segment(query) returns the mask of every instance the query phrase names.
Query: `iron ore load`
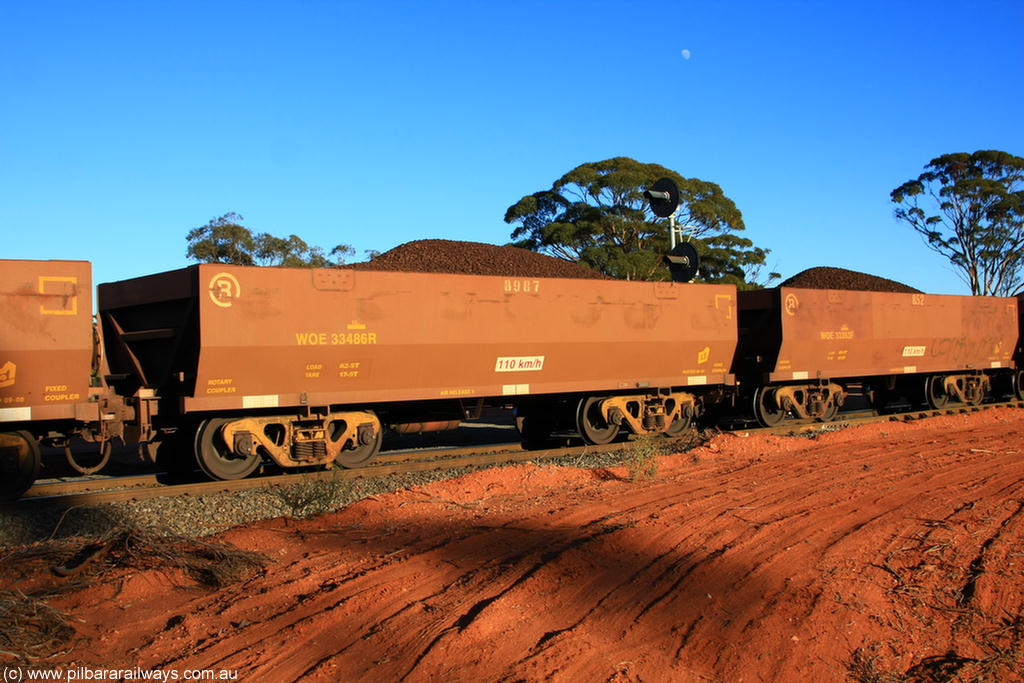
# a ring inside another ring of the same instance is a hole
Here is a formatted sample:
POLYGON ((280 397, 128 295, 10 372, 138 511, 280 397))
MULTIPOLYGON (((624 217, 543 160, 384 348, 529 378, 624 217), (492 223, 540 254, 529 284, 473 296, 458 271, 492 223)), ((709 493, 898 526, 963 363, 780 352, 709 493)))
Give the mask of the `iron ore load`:
POLYGON ((788 418, 834 419, 855 384, 881 409, 898 400, 937 406, 979 403, 987 395, 1013 394, 1022 399, 1021 319, 1015 298, 943 296, 903 290, 842 269, 814 269, 775 289, 739 293, 734 286, 609 280, 578 266, 509 247, 442 241, 411 243, 360 267, 323 269, 260 268, 205 264, 98 286, 98 326, 92 327, 91 267, 83 261, 0 261, 0 496, 15 499, 31 486, 40 469, 40 445, 63 448, 75 469, 88 473, 103 465, 113 439, 139 443, 143 451, 167 468, 200 468, 213 479, 241 479, 268 462, 286 469, 313 466, 360 467, 373 459, 388 431, 406 433, 449 428, 491 406, 511 406, 525 446, 539 445, 555 430, 572 429, 590 444, 609 443, 621 433, 678 435, 702 415, 742 411, 770 426, 788 418), (100 444, 100 463, 85 467, 68 446, 73 436, 100 444), (415 251, 435 258, 426 265, 415 251))

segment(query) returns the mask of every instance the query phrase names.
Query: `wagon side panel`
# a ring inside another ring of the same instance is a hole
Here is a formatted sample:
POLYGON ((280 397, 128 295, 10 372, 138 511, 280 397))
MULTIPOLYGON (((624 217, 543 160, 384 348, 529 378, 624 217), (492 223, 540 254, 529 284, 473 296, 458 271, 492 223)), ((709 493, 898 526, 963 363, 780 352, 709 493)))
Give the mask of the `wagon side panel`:
POLYGON ((727 382, 736 342, 736 291, 733 287, 338 270, 259 269, 200 266, 197 293, 201 339, 195 392, 186 402, 187 410, 241 410, 283 406, 486 397, 546 393, 627 390, 639 387, 698 386, 727 382))
POLYGON ((68 419, 75 417, 75 405, 87 402, 94 357, 92 322, 91 265, 84 261, 34 261, 2 260, 0 267, 0 422, 19 422, 33 420, 68 419))
POLYGON ((830 290, 810 290, 782 288, 780 314, 783 333, 777 368, 772 379, 781 380, 813 379, 817 377, 851 377, 989 369, 1009 366, 1017 336, 1016 307, 1012 301, 1001 298, 830 290))

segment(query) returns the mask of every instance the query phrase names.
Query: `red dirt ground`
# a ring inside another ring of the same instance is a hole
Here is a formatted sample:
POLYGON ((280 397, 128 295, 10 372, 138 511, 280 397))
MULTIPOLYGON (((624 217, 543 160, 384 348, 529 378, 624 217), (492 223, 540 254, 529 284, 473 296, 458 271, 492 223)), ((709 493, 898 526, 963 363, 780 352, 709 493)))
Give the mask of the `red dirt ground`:
POLYGON ((79 619, 74 650, 48 664, 233 670, 241 681, 554 681, 558 682, 865 681, 1022 680, 1024 618, 1024 411, 1006 408, 905 423, 884 423, 823 434, 814 439, 723 434, 689 454, 661 457, 655 479, 633 482, 623 469, 593 470, 523 466, 495 469, 362 501, 338 512, 309 520, 276 519, 226 531, 220 539, 273 557, 266 574, 220 591, 177 585, 157 572, 116 573, 51 603, 79 619))

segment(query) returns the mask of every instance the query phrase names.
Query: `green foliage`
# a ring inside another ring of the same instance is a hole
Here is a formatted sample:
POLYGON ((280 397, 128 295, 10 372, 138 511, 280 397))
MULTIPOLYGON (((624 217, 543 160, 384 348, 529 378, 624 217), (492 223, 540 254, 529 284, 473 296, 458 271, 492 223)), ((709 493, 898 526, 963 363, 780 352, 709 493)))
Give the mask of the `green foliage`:
MULTIPOLYGON (((582 164, 555 181, 551 189, 525 196, 506 211, 506 223, 518 224, 511 235, 515 245, 584 264, 613 277, 646 280, 669 280, 670 274, 662 259, 669 249, 668 220, 655 217, 642 193, 660 177, 671 177, 680 188, 681 203, 677 216, 678 225, 686 226, 702 259, 699 279, 710 282, 729 282, 751 287, 769 252, 734 234, 745 229, 740 211, 716 184, 694 178, 685 178, 676 172, 656 164, 646 164, 623 156, 598 162, 582 164)), ((779 277, 772 272, 767 280, 779 277)))
POLYGON ((626 455, 625 462, 631 480, 636 481, 655 478, 658 467, 657 458, 661 452, 660 442, 662 438, 660 435, 642 435, 635 438, 631 443, 626 455))
POLYGON ((1024 159, 1001 151, 983 150, 972 153, 947 154, 932 160, 918 178, 905 183, 891 192, 896 218, 908 224, 923 237, 930 248, 949 259, 974 295, 1010 295, 1021 290, 1024 261, 1024 159))
POLYGON ((780 277, 778 273, 770 272, 762 279, 762 271, 769 250, 755 247, 751 240, 727 232, 695 240, 700 262, 699 281, 711 283, 732 284, 743 290, 763 288, 772 281, 780 277))
POLYGON ((221 263, 239 265, 277 266, 294 267, 329 267, 342 264, 345 257, 355 252, 349 245, 338 245, 327 255, 321 247, 308 245, 295 234, 283 239, 266 233, 254 234, 242 224, 243 217, 234 212, 230 212, 200 227, 192 229, 187 236, 187 257, 203 263, 221 263))

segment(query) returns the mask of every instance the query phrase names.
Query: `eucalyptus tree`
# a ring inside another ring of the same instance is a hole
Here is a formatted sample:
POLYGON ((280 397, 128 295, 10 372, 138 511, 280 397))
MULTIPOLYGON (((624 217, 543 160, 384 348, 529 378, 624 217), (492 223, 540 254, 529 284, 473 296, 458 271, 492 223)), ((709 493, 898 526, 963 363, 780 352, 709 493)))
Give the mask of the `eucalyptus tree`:
POLYGON ((980 150, 971 154, 961 153, 946 154, 936 158, 925 166, 925 172, 892 191, 891 196, 897 219, 908 224, 921 235, 931 249, 947 258, 975 295, 1008 295, 1018 293, 1024 283, 1024 159, 1002 151, 980 150))
POLYGON ((347 256, 355 252, 349 245, 338 245, 327 255, 321 247, 309 245, 295 234, 285 238, 276 237, 268 233, 254 234, 241 223, 245 218, 234 212, 230 212, 190 231, 187 236, 187 257, 202 263, 219 263, 239 265, 302 267, 328 267, 342 264, 347 256))
MULTIPOLYGON (((701 260, 699 279, 703 281, 736 283, 742 287, 761 286, 757 281, 769 250, 755 247, 751 241, 737 234, 745 229, 741 212, 717 184, 696 178, 687 178, 675 171, 654 163, 642 163, 627 157, 618 157, 600 161, 581 164, 556 180, 550 188, 523 197, 506 211, 504 221, 517 225, 511 234, 514 245, 583 264, 616 278, 647 280, 668 280, 669 273, 661 258, 670 250, 667 221, 654 215, 642 193, 661 177, 673 178, 680 190, 680 204, 676 218, 695 245, 701 260)), ((778 278, 772 272, 766 279, 778 278)))

